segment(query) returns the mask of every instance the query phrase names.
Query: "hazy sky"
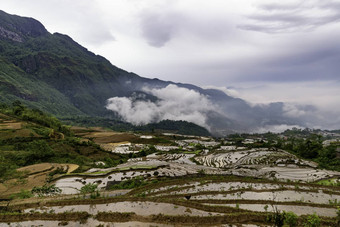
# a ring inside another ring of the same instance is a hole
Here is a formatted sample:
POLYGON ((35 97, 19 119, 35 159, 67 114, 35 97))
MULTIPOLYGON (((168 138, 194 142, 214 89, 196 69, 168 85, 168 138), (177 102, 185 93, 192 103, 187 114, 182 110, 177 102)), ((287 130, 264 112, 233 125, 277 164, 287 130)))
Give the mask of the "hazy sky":
POLYGON ((190 83, 205 87, 209 86, 218 87, 235 96, 241 97, 252 102, 282 101, 313 104, 326 111, 330 111, 340 120, 340 0, 293 0, 278 1, 254 0, 79 0, 0 0, 1 9, 9 13, 36 18, 52 33, 57 32, 67 34, 94 53, 102 55, 119 67, 146 77, 190 83))

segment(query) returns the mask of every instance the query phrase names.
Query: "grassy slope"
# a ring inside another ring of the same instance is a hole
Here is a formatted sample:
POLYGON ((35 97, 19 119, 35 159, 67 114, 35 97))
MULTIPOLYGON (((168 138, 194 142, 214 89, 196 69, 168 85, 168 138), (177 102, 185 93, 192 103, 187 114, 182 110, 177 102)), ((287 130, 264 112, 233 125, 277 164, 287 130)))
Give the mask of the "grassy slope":
POLYGON ((81 142, 81 139, 73 136, 71 132, 56 119, 37 110, 33 110, 20 106, 16 106, 12 108, 4 107, 0 108, 1 115, 0 116, 0 181, 14 177, 18 177, 14 169, 21 167, 38 163, 48 162, 59 163, 72 163, 80 165, 79 171, 83 170, 92 166, 95 161, 104 161, 111 166, 118 164, 126 159, 123 155, 118 155, 103 151, 98 145, 92 142, 81 142))
MULTIPOLYGON (((95 55, 79 45, 67 36, 56 34, 48 34, 30 39, 22 43, 0 40, 0 49, 2 49, 2 64, 3 72, 0 76, 1 80, 6 80, 9 75, 16 78, 17 83, 24 85, 27 91, 31 93, 35 91, 37 86, 41 87, 40 94, 32 94, 36 96, 29 96, 24 97, 28 105, 32 105, 36 100, 40 102, 42 97, 54 96, 54 94, 60 92, 58 102, 61 106, 56 108, 55 114, 62 116, 64 114, 62 109, 67 109, 75 114, 82 112, 93 116, 100 115, 102 116, 108 113, 104 108, 107 98, 120 94, 121 95, 125 94, 117 80, 117 76, 128 73, 113 66, 109 62, 103 58, 95 55), (31 80, 34 84, 27 82, 31 80)), ((7 81, 7 86, 13 83, 11 81, 7 81)))
POLYGON ((74 122, 77 117, 99 117, 105 119, 115 119, 112 129, 149 131, 156 129, 160 129, 180 133, 202 135, 209 135, 208 131, 203 128, 187 122, 174 122, 172 128, 168 122, 137 128, 129 124, 117 120, 116 114, 105 108, 107 99, 116 96, 123 96, 130 95, 137 85, 127 85, 126 81, 134 80, 138 83, 150 82, 164 84, 164 82, 145 79, 116 67, 104 58, 94 54, 74 41, 68 36, 56 33, 52 34, 48 33, 40 23, 33 19, 10 15, 0 11, 0 26, 19 34, 24 42, 16 42, 0 36, 0 102, 10 104, 15 100, 19 100, 26 105, 32 108, 37 108, 61 118, 67 118, 74 122))
POLYGON ((44 82, 31 78, 22 70, 14 65, 3 59, 0 59, 0 102, 7 103, 11 103, 16 100, 20 100, 21 102, 26 104, 34 108, 38 108, 44 111, 54 114, 62 115, 64 116, 76 114, 81 115, 85 115, 74 106, 68 99, 68 98, 57 90, 52 88, 44 82))

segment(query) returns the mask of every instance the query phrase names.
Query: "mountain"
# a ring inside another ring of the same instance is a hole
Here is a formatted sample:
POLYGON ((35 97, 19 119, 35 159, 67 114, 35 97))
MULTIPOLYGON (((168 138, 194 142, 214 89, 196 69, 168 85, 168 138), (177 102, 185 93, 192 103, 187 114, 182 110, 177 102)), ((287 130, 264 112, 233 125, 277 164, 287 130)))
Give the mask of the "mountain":
POLYGON ((57 33, 50 34, 41 23, 34 19, 12 15, 0 11, 0 102, 9 103, 18 100, 27 105, 53 114, 59 118, 86 117, 96 117, 125 120, 134 123, 134 119, 129 119, 130 112, 126 113, 118 106, 117 101, 128 103, 130 109, 136 116, 137 124, 154 123, 165 119, 169 116, 170 120, 186 120, 208 128, 215 134, 223 134, 238 131, 244 131, 267 125, 288 124, 297 124, 296 119, 284 117, 283 103, 275 103, 265 106, 252 106, 243 100, 229 96, 220 90, 212 89, 205 89, 189 84, 183 84, 155 79, 144 78, 114 66, 102 56, 96 55, 72 40, 69 36, 57 33), (168 97, 171 101, 175 96, 162 97, 170 89, 177 89, 180 98, 187 97, 186 94, 190 94, 186 100, 191 106, 187 108, 185 104, 179 107, 180 101, 166 109, 166 101, 168 97), (147 112, 152 108, 153 119, 143 120, 143 112, 147 112), (196 111, 195 104, 190 102, 190 95, 197 99, 197 106, 201 107, 196 111), (135 105, 147 106, 142 112, 136 112, 135 105), (111 103, 114 107, 106 108, 109 99, 114 98, 111 103), (182 108, 177 116, 176 108, 182 108), (202 106, 205 101, 206 108, 202 106))

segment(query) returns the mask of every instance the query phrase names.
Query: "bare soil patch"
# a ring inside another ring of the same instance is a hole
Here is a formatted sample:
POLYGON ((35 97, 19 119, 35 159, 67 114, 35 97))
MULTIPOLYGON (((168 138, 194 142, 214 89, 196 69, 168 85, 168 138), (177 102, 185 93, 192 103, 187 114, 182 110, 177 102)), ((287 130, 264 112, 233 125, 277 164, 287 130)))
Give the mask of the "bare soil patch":
POLYGON ((46 163, 39 163, 41 164, 36 164, 16 169, 18 171, 25 172, 26 176, 22 179, 14 179, 8 180, 1 184, 0 185, 0 196, 6 197, 14 193, 18 193, 22 190, 30 190, 36 186, 41 186, 46 184, 50 172, 54 171, 58 168, 62 168, 69 173, 73 171, 80 166, 73 164, 68 164, 46 163))
POLYGON ((22 127, 22 123, 20 122, 10 121, 6 121, 2 123, 0 123, 0 129, 21 129, 22 127))

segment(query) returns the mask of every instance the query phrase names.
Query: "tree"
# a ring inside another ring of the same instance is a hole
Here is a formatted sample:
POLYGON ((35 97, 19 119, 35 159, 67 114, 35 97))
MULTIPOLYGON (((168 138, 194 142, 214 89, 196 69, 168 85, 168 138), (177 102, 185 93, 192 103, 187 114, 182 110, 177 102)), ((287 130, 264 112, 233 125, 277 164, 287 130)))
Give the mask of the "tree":
POLYGON ((29 155, 27 157, 28 159, 26 160, 27 164, 32 164, 38 160, 42 161, 46 161, 51 157, 55 154, 54 153, 52 149, 45 140, 35 140, 28 144, 27 148, 25 148, 29 151, 29 155))
POLYGON ((13 109, 13 114, 17 116, 20 116, 23 112, 25 109, 25 108, 19 100, 17 100, 12 103, 13 109))

